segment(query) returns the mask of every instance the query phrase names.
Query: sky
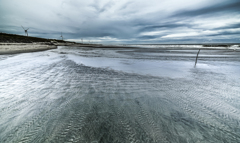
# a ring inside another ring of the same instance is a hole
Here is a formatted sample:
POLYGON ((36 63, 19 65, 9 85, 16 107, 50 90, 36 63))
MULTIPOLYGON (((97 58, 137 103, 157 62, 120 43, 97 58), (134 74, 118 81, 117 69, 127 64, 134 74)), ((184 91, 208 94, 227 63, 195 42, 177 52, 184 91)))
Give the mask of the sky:
POLYGON ((123 44, 181 44, 204 43, 240 43, 240 0, 0 0, 0 32, 23 35, 25 34, 21 24, 25 29, 29 28, 28 32, 30 36, 55 39, 61 39, 61 32, 65 40, 80 42, 83 38, 83 42, 98 43, 106 44, 110 43, 123 44))

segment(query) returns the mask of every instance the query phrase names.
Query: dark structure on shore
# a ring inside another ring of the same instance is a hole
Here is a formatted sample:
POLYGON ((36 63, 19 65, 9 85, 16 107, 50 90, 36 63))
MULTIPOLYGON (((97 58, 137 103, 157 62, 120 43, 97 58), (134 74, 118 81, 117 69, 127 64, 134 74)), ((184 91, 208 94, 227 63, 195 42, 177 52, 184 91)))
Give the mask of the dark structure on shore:
POLYGON ((62 32, 61 31, 61 36, 60 36, 62 39, 63 40, 62 32))
POLYGON ((29 29, 30 28, 26 29, 22 26, 21 26, 24 30, 25 31, 25 35, 29 36, 28 35, 28 31, 29 29))

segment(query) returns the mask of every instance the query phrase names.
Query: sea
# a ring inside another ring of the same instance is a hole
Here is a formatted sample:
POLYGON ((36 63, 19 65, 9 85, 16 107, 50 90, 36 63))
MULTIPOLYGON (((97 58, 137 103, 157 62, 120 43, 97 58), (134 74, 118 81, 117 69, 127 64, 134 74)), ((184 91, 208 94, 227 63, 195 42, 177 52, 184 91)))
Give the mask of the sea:
POLYGON ((61 143, 65 142, 72 143, 235 143, 240 142, 240 50, 238 46, 226 47, 213 47, 199 50, 202 45, 133 45, 126 47, 101 47, 97 48, 89 47, 60 46, 56 49, 38 52, 7 55, 0 55, 0 143, 61 143))

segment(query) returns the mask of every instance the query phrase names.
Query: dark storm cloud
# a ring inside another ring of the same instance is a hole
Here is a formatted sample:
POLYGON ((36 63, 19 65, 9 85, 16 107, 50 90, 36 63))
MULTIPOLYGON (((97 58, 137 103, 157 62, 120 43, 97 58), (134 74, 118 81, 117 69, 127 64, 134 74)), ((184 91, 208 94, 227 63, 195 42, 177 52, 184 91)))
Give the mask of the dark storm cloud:
POLYGON ((165 24, 154 25, 148 26, 144 26, 139 30, 142 31, 153 31, 157 29, 169 29, 183 27, 192 27, 192 25, 190 24, 185 24, 171 23, 163 23, 165 24))
POLYGON ((235 1, 237 0, 231 0, 233 1, 228 1, 220 4, 214 5, 213 5, 206 7, 194 10, 182 10, 178 11, 174 14, 171 16, 176 17, 190 17, 203 15, 207 15, 212 16, 212 14, 221 13, 227 13, 238 12, 239 14, 240 8, 240 2, 239 0, 235 1))
POLYGON ((160 36, 140 36, 136 38, 143 40, 145 39, 146 40, 158 38, 160 36))
POLYGON ((239 37, 240 33, 238 30, 238 32, 236 31, 222 31, 224 32, 220 32, 216 34, 210 34, 207 36, 217 36, 230 35, 238 35, 239 37))

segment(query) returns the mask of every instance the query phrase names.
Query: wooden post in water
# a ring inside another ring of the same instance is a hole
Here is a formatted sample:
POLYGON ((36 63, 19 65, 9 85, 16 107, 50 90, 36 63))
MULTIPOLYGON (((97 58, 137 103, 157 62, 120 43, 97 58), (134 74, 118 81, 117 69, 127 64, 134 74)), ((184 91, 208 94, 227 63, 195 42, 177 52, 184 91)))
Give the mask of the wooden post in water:
POLYGON ((197 54, 197 56, 195 62, 195 66, 193 67, 196 67, 198 56, 200 52, 200 48, 197 54))

